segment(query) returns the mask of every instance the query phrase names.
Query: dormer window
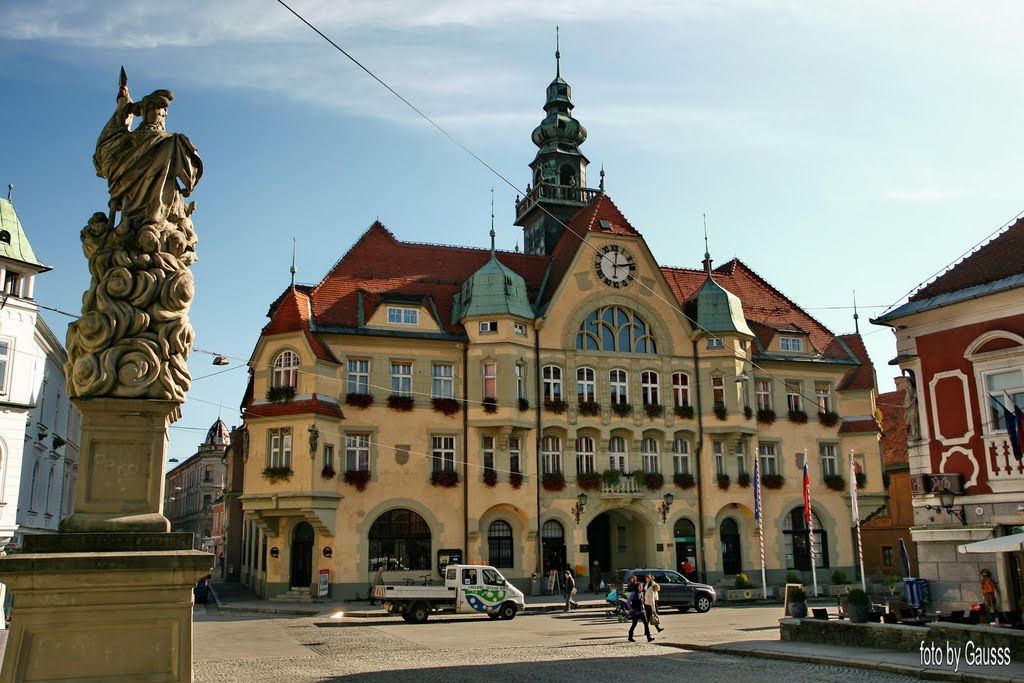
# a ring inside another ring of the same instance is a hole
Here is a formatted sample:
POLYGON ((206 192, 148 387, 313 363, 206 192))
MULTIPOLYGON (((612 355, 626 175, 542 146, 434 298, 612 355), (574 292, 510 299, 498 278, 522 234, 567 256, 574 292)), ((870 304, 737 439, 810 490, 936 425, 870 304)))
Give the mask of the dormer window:
POLYGON ((0 230, 0 243, 11 244, 11 233, 6 230, 0 230))
POLYGON ((417 325, 419 312, 417 309, 405 307, 389 306, 387 310, 388 312, 388 321, 390 324, 413 325, 417 325))
POLYGON ((524 324, 520 323, 514 323, 514 330, 515 334, 525 336, 526 334, 526 328, 524 324))
POLYGON ((720 338, 707 338, 707 349, 719 349, 724 348, 724 339, 720 338))
POLYGON ((803 340, 799 337, 782 336, 780 339, 780 349, 784 351, 803 352, 803 340))
POLYGON ((498 325, 497 321, 486 321, 479 323, 479 332, 482 334, 497 333, 498 329, 498 325))

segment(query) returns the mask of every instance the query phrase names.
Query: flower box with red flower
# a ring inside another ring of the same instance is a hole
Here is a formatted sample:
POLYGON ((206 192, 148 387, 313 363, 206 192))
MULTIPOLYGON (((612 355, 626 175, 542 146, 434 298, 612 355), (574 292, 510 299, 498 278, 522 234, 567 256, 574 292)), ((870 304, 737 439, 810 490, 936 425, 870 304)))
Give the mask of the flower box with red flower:
POLYGON ((496 485, 497 481, 497 474, 495 470, 492 469, 488 469, 483 472, 483 482, 487 487, 492 488, 496 485))
POLYGON ((726 490, 730 487, 731 480, 729 475, 725 473, 720 473, 716 475, 716 480, 718 487, 722 490, 726 490))
POLYGON ((695 487, 695 479, 693 475, 688 473, 678 473, 673 475, 673 482, 675 486, 681 489, 687 489, 695 487))
POLYGON ((646 489, 653 491, 659 490, 663 487, 665 482, 664 477, 661 473, 650 472, 645 474, 644 479, 644 485, 646 489))
POLYGON ((459 402, 452 398, 432 398, 432 407, 435 412, 438 412, 450 417, 458 413, 460 409, 459 402))
POLYGON ((347 484, 353 486, 358 491, 364 491, 370 479, 370 472, 367 470, 346 470, 343 475, 343 481, 347 484))
POLYGON ((823 481, 828 488, 834 491, 844 491, 846 488, 846 481, 841 475, 835 474, 831 474, 823 476, 823 481))
POLYGON ((408 412, 413 410, 414 406, 414 398, 410 396, 398 394, 392 394, 388 396, 387 401, 388 408, 400 412, 408 412))
POLYGON ((363 393, 354 392, 346 394, 346 404, 353 407, 361 409, 365 409, 371 406, 374 401, 373 395, 368 393, 363 393))
POLYGON ((583 401, 578 404, 578 413, 583 416, 594 417, 598 416, 600 413, 600 404, 594 401, 583 401))
POLYGON ((482 406, 485 413, 492 414, 496 413, 498 408, 497 401, 496 397, 485 397, 482 401, 482 406))
POLYGON ((556 414, 562 414, 566 411, 567 405, 565 401, 558 398, 553 399, 544 399, 544 409, 549 412, 556 414))
POLYGON ((336 476, 336 472, 331 465, 325 465, 322 469, 321 473, 321 477, 325 479, 330 479, 336 476))
POLYGON ((510 472, 509 477, 509 482, 513 489, 518 489, 521 487, 523 480, 523 475, 519 472, 510 472))
POLYGON ((457 472, 453 470, 440 470, 431 473, 431 484, 436 487, 449 488, 455 488, 459 482, 459 476, 457 472))
POLYGON ((832 411, 818 412, 818 419, 820 424, 825 427, 833 427, 837 425, 840 418, 838 413, 832 411))
POLYGON ((765 474, 761 476, 762 486, 769 489, 779 489, 783 487, 785 481, 783 476, 779 474, 765 474))
POLYGON ((743 488, 748 488, 751 484, 751 475, 745 472, 741 472, 737 478, 737 485, 743 488))
POLYGON ((601 488, 602 480, 603 482, 601 473, 595 472, 582 472, 577 474, 577 484, 580 489, 588 491, 597 491, 601 488))
POLYGON ((542 485, 545 490, 550 491, 561 491, 566 487, 564 475, 560 472, 551 472, 543 474, 542 485))

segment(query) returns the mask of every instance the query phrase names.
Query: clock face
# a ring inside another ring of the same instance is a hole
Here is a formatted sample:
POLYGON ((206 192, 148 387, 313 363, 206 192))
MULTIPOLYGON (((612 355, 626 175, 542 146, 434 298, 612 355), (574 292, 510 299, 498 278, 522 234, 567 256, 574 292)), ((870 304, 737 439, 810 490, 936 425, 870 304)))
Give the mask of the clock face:
POLYGON ((627 287, 636 267, 634 259, 626 250, 616 245, 608 245, 603 247, 595 262, 595 266, 598 276, 608 285, 616 288, 627 287))

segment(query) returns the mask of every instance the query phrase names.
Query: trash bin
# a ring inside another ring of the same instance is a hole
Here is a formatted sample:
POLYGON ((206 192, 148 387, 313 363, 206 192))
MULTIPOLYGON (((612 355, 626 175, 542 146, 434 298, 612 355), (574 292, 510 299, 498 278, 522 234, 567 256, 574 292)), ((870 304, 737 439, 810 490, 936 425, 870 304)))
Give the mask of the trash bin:
POLYGON ((531 578, 530 591, 530 596, 537 596, 541 595, 541 582, 540 578, 538 574, 534 573, 531 578))
POLYGON ((907 577, 903 579, 904 583, 904 601, 916 610, 923 610, 925 606, 928 580, 921 578, 907 577))

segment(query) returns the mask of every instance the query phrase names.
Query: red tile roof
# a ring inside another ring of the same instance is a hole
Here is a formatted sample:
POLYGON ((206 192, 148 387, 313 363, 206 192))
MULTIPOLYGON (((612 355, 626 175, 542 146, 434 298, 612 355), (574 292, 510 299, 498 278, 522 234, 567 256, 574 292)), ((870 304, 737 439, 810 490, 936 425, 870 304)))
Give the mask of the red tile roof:
POLYGON ((867 417, 857 420, 851 420, 844 417, 839 429, 839 434, 854 433, 865 433, 878 432, 880 428, 877 422, 871 417, 867 417))
POLYGON ((339 418, 343 418, 341 407, 336 402, 319 399, 316 393, 310 399, 294 400, 282 403, 261 403, 249 405, 243 415, 244 420, 258 418, 302 414, 319 414, 339 418))
POLYGON ((838 339, 842 340, 853 353, 855 357, 861 364, 847 372, 837 387, 837 391, 858 390, 870 390, 876 386, 873 363, 872 365, 862 338, 858 332, 854 334, 840 335, 838 339))
POLYGON ((1002 233, 982 246, 928 284, 909 297, 909 301, 915 301, 953 292, 974 286, 992 282, 1016 275, 1024 274, 1024 219, 1018 219, 1002 233))
MULTIPOLYGON (((462 327, 451 321, 454 295, 460 292, 462 284, 490 259, 490 250, 399 241, 381 223, 375 222, 311 291, 313 318, 316 326, 359 326, 358 293, 363 292, 364 322, 369 319, 382 301, 395 297, 423 302, 429 309, 431 300, 437 309, 441 330, 454 334, 462 334, 462 327)), ((548 261, 546 256, 497 251, 498 260, 524 278, 528 293, 532 300, 539 289, 548 261)))
POLYGON ((309 287, 297 287, 287 289, 272 305, 269 313, 270 321, 263 329, 260 335, 267 336, 298 331, 302 331, 317 358, 329 362, 338 363, 337 359, 326 344, 321 339, 311 332, 310 325, 310 308, 309 287))
POLYGON ((898 390, 878 395, 876 404, 882 415, 882 426, 883 436, 882 440, 883 460, 885 465, 908 465, 907 432, 904 409, 905 390, 898 390))

